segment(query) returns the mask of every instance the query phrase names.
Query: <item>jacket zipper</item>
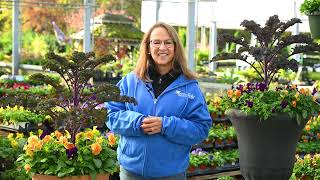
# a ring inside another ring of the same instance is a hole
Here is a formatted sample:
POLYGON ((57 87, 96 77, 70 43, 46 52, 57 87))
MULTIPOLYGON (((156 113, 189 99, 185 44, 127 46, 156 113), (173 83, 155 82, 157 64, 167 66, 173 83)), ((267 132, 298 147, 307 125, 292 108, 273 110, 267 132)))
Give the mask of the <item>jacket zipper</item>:
MULTIPOLYGON (((145 171, 146 167, 146 162, 148 162, 147 153, 147 148, 149 145, 149 136, 146 136, 146 142, 145 153, 145 157, 143 171, 142 173, 144 177, 145 173, 146 175, 145 171)), ((155 96, 153 92, 153 88, 151 92, 150 90, 149 92, 151 95, 153 99, 153 103, 154 102, 152 115, 154 116, 156 111, 156 108, 157 98, 155 98, 155 96)))

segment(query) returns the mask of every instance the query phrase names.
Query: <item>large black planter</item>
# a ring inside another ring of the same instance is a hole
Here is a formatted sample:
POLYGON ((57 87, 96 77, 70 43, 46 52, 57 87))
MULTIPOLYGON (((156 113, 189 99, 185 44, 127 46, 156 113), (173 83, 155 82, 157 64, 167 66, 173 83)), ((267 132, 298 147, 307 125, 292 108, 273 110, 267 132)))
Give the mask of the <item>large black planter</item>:
POLYGON ((300 136, 300 134, 306 123, 306 121, 298 125, 295 120, 291 119, 287 114, 280 114, 264 121, 255 116, 245 114, 238 110, 228 110, 227 114, 236 130, 240 155, 240 169, 243 177, 247 180, 287 180, 290 178, 295 161, 296 146, 300 136))

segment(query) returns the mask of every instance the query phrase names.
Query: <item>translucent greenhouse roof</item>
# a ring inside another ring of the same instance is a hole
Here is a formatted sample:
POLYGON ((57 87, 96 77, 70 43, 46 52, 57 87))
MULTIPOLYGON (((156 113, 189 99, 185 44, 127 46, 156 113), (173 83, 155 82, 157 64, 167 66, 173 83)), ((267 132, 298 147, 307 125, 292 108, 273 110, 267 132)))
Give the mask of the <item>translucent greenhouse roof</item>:
MULTIPOLYGON (((253 20, 262 25, 264 25, 265 21, 271 16, 278 15, 280 20, 285 21, 295 17, 295 12, 297 17, 301 19, 303 23, 298 25, 301 32, 309 32, 307 16, 301 14, 299 10, 300 5, 304 0, 205 0, 207 1, 201 0, 196 3, 196 12, 197 16, 195 19, 197 26, 203 26, 210 27, 211 21, 217 21, 217 28, 230 29, 242 29, 240 24, 244 19, 253 20), (296 1, 296 6, 294 5, 296 1)), ((188 0, 160 0, 158 7, 159 8, 158 21, 162 21, 173 25, 182 26, 186 26, 188 21, 188 0)), ((156 18, 156 1, 145 0, 142 2, 141 23, 141 27, 142 31, 146 31, 151 25, 155 23, 156 18)))

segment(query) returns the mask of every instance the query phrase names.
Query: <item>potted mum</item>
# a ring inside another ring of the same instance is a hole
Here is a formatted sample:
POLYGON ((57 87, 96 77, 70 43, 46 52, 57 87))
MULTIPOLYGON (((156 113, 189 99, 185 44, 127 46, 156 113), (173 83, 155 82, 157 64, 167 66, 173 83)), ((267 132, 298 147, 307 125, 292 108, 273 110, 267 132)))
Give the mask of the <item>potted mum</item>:
POLYGON ((318 0, 304 0, 300 7, 300 12, 306 14, 308 17, 310 30, 313 37, 317 39, 320 38, 320 1, 318 0))
POLYGON ((87 129, 98 124, 99 119, 104 124, 106 114, 103 103, 109 101, 129 102, 136 103, 133 98, 120 95, 120 91, 117 86, 106 83, 98 86, 94 86, 88 83, 98 65, 115 59, 110 55, 99 58, 96 58, 94 53, 73 52, 72 54, 65 57, 60 56, 54 53, 48 53, 43 68, 53 71, 59 74, 63 80, 63 84, 57 83, 51 76, 40 73, 31 75, 30 79, 37 81, 44 82, 53 88, 54 92, 47 95, 41 95, 30 97, 22 96, 21 102, 27 107, 31 106, 24 100, 28 97, 33 105, 32 109, 43 114, 50 116, 54 123, 44 123, 47 127, 39 136, 35 135, 30 136, 25 147, 25 153, 20 156, 17 161, 21 164, 34 180, 54 178, 58 179, 62 177, 69 178, 85 179, 106 178, 99 176, 114 173, 117 169, 116 152, 111 147, 115 142, 114 136, 108 136, 109 141, 95 128, 87 129), (47 124, 53 124, 56 130, 50 126, 47 124), (35 101, 39 102, 35 105, 35 101))
POLYGON ((257 38, 258 45, 252 46, 242 37, 237 38, 227 35, 222 35, 219 39, 224 41, 239 44, 240 46, 238 53, 225 53, 219 54, 211 59, 215 61, 227 59, 237 59, 248 63, 259 75, 261 82, 243 84, 228 90, 227 95, 223 97, 222 102, 228 110, 226 114, 230 119, 236 130, 240 155, 240 166, 242 174, 246 179, 273 180, 288 179, 291 174, 295 159, 295 149, 301 132, 310 116, 319 111, 319 106, 312 95, 316 93, 303 88, 299 89, 294 85, 274 88, 270 87, 271 81, 280 69, 298 71, 298 62, 291 57, 295 54, 320 50, 320 46, 314 43, 310 37, 301 34, 297 35, 283 36, 285 30, 297 23, 301 23, 300 19, 294 18, 286 22, 280 22, 278 16, 274 15, 269 18, 264 27, 260 27, 260 25, 253 21, 244 20, 241 24, 246 30, 254 34, 257 38), (294 44, 296 44, 289 54, 284 54, 282 50, 294 44), (248 61, 249 55, 253 57, 255 61, 248 61))

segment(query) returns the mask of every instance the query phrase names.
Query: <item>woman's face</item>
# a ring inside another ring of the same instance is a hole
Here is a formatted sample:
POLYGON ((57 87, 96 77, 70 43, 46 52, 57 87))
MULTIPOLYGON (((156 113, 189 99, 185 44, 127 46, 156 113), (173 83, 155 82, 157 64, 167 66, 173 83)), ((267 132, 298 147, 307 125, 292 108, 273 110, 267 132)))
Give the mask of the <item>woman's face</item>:
POLYGON ((157 27, 151 32, 150 37, 150 53, 157 67, 161 74, 162 74, 162 72, 166 73, 170 71, 173 60, 175 49, 174 41, 173 40, 169 35, 166 29, 162 27, 157 27))

